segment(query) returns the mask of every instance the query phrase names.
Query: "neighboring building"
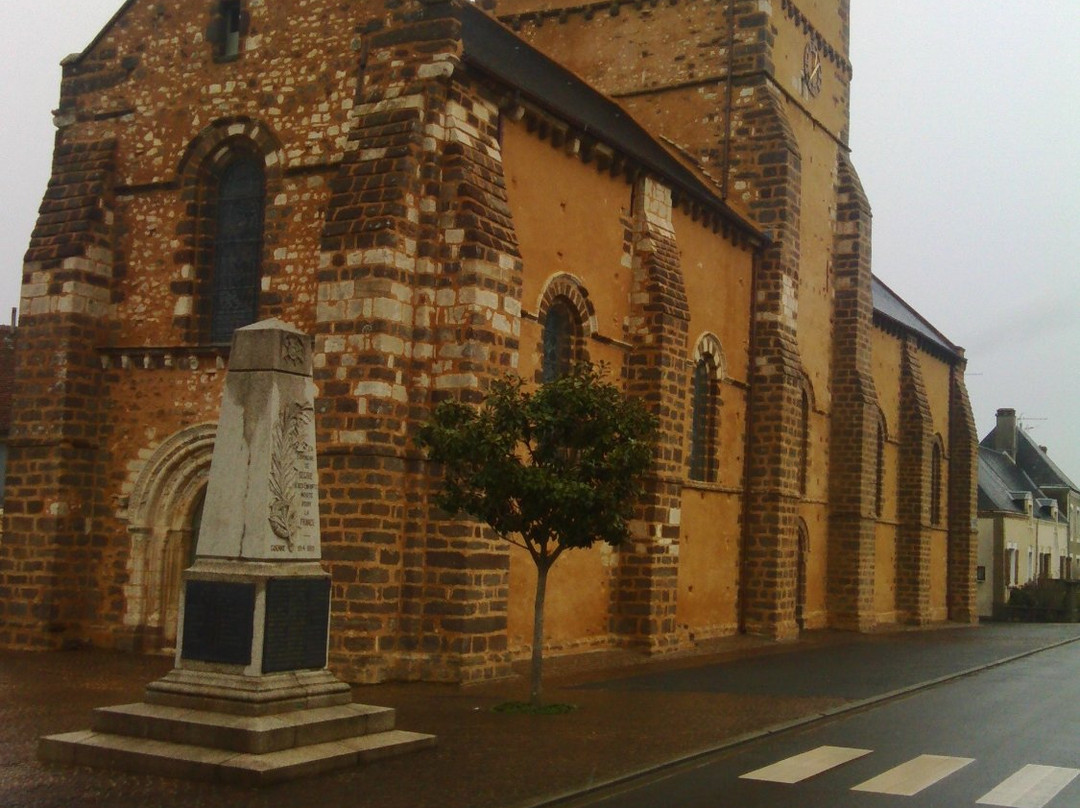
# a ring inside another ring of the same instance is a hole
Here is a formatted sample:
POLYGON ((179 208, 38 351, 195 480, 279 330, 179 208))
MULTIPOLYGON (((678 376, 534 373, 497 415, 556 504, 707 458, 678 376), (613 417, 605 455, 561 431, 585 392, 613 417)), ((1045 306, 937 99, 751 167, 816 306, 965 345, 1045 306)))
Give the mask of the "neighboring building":
POLYGON ((1043 578, 1076 579, 1080 573, 1080 542, 1077 538, 1080 527, 1080 490, 1049 458, 1046 448, 1036 444, 1018 424, 1015 410, 1004 408, 997 411, 997 424, 979 445, 978 488, 978 533, 977 592, 979 617, 992 617, 997 606, 1008 602, 1010 588, 1043 578))
POLYGON ((620 2, 534 11, 518 0, 499 7, 509 28, 470 3, 455 0, 129 1, 83 53, 65 60, 52 179, 26 256, 4 541, 0 546, 0 644, 14 648, 86 643, 157 651, 174 644, 179 578, 194 545, 232 329, 273 316, 314 334, 323 553, 333 578, 331 661, 342 677, 371 681, 393 677, 464 680, 502 675, 530 643, 533 564, 479 525, 446 519, 431 503, 432 477, 411 436, 441 397, 475 399, 508 370, 541 381, 580 357, 603 362, 660 417, 659 451, 628 547, 567 553, 549 583, 546 645, 553 653, 626 646, 659 652, 742 631, 789 639, 805 628, 869 629, 975 618, 975 429, 964 385, 964 354, 870 273, 870 208, 848 155, 848 2, 620 2))

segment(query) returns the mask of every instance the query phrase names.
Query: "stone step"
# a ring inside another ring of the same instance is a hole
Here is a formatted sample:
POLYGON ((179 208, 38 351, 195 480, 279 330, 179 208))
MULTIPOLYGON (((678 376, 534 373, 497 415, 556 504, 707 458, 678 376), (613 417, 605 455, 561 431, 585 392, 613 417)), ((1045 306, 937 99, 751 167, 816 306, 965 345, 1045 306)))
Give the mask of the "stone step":
POLYGON ((261 786, 296 778, 315 775, 433 746, 436 740, 434 736, 397 730, 393 730, 262 754, 238 753, 226 750, 97 732, 88 730, 44 737, 39 744, 38 757, 47 762, 108 768, 176 778, 204 780, 248 786, 261 786))
POLYGON ((353 704, 294 711, 264 716, 244 716, 144 703, 136 703, 95 709, 91 725, 92 730, 98 733, 206 747, 220 750, 258 755, 392 730, 395 724, 395 712, 392 708, 353 704))

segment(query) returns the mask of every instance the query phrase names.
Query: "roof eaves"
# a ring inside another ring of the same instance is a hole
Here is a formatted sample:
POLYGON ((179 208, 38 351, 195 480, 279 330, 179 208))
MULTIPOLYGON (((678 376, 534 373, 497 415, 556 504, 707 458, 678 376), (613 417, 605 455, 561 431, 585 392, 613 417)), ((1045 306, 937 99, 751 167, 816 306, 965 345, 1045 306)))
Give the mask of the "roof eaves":
POLYGON ((956 345, 913 307, 877 276, 873 274, 872 283, 878 286, 902 308, 904 312, 915 320, 915 324, 907 323, 888 313, 874 296, 874 315, 884 320, 905 332, 914 334, 927 344, 946 353, 952 358, 964 359, 963 349, 956 345))
POLYGON ((673 190, 713 209, 737 228, 755 246, 767 245, 771 240, 756 225, 728 204, 712 187, 712 181, 699 176, 700 168, 686 165, 685 158, 669 145, 663 143, 637 122, 630 113, 615 100, 599 92, 579 76, 541 53, 496 19, 469 3, 451 3, 448 10, 462 23, 465 61, 473 67, 512 88, 533 105, 550 113, 577 129, 630 157, 647 170, 671 185, 673 190), (532 64, 543 68, 554 92, 545 93, 538 83, 529 81, 523 67, 530 59, 532 64), (500 38, 505 41, 495 45, 513 43, 516 59, 502 58, 485 51, 484 45, 500 38))

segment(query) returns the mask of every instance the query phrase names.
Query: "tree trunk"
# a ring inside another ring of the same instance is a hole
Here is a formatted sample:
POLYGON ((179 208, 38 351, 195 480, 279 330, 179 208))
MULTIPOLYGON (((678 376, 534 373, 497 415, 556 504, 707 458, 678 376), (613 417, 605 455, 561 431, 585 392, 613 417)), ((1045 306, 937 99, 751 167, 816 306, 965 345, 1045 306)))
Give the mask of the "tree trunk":
POLYGON ((537 578, 534 605, 534 620, 531 665, 531 682, 530 703, 535 707, 541 706, 542 702, 543 629, 544 611, 547 575, 550 567, 548 563, 539 562, 537 566, 537 578))

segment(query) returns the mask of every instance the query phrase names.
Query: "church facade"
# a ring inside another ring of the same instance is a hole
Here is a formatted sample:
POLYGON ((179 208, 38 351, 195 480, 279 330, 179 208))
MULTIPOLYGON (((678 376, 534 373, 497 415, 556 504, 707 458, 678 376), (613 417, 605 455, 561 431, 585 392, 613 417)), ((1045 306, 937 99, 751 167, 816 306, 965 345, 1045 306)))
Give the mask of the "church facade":
POLYGON ((532 562, 476 524, 447 519, 430 500, 437 481, 411 438, 436 402, 451 395, 478 402, 490 381, 512 371, 538 383, 577 358, 605 363, 629 394, 642 397, 660 420, 659 446, 631 540, 624 548, 576 551, 561 558, 549 582, 546 647, 553 653, 631 646, 656 654, 745 630, 784 640, 813 627, 852 629, 975 619, 975 436, 960 350, 870 272, 870 210, 848 152, 848 0, 708 0, 590 4, 505 0, 488 10, 457 0, 305 0, 301 2, 129 0, 83 53, 65 59, 52 176, 25 259, 0 568, 0 645, 24 649, 91 644, 153 652, 174 646, 180 580, 195 545, 232 330, 272 316, 313 334, 323 554, 332 576, 331 666, 353 682, 407 678, 464 681, 503 675, 531 642, 532 562))

